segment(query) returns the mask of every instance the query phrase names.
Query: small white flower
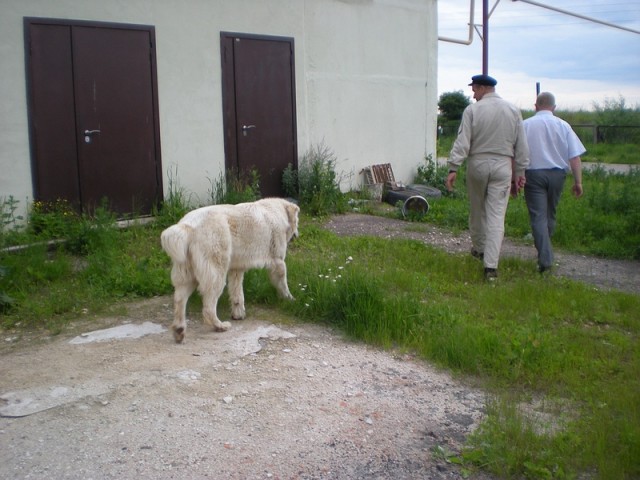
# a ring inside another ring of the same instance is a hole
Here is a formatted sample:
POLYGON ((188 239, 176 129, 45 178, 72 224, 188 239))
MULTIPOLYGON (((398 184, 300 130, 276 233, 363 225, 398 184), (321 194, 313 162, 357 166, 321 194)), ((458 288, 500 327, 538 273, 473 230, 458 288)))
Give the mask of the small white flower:
POLYGON ((307 303, 305 303, 305 307, 309 308, 307 307, 311 306, 307 303))

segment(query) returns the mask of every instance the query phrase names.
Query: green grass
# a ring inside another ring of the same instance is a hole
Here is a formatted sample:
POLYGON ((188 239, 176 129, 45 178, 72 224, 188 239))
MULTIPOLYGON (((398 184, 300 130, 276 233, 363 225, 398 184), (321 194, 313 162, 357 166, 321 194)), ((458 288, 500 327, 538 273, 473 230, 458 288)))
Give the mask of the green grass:
POLYGON ((501 263, 501 280, 496 286, 483 282, 479 263, 467 255, 453 256, 412 241, 371 238, 338 238, 312 224, 303 228, 300 242, 293 245, 288 259, 291 290, 298 301, 281 307, 306 321, 319 321, 338 327, 354 338, 378 346, 415 352, 431 362, 482 382, 494 398, 487 419, 459 460, 469 468, 478 465, 509 478, 572 478, 580 472, 597 471, 599 478, 633 478, 640 473, 640 354, 638 339, 640 331, 640 297, 616 292, 601 292, 577 282, 554 278, 540 278, 529 263, 511 258, 501 263), (535 417, 524 415, 517 407, 532 397, 546 398, 547 410, 562 428, 553 431, 535 417))
MULTIPOLYGON (((248 301, 284 311, 301 321, 330 324, 355 339, 383 348, 411 352, 486 389, 489 400, 486 418, 460 454, 446 457, 469 471, 483 469, 507 478, 568 478, 631 479, 640 477, 640 296, 613 291, 601 291, 584 284, 560 278, 536 275, 534 262, 505 257, 501 262, 501 276, 496 285, 483 282, 481 264, 467 254, 452 255, 415 241, 367 237, 341 238, 323 229, 320 220, 302 216, 299 239, 290 246, 288 256, 289 286, 297 301, 290 303, 279 300, 264 271, 250 271, 245 277, 245 291, 248 301)), ((94 221, 53 212, 38 220, 40 234, 20 232, 33 240, 41 240, 48 229, 69 240, 52 248, 40 243, 19 252, 0 252, 0 328, 14 332, 43 327, 54 333, 63 332, 68 322, 86 313, 98 315, 121 302, 171 293, 169 258, 160 250, 159 233, 187 208, 182 194, 179 202, 160 213, 156 224, 117 229, 105 212, 94 221)), ((611 257, 638 258, 639 172, 619 176, 600 171, 585 175, 585 198, 579 199, 562 198, 556 244, 575 251, 598 252, 611 257)), ((432 202, 426 220, 454 230, 466 230, 468 207, 464 192, 432 202)), ((526 209, 521 198, 510 202, 506 232, 517 239, 529 233, 526 209)), ((407 222, 407 230, 419 229, 422 224, 407 222)), ((225 297, 220 308, 229 310, 225 297)), ((199 305, 196 297, 189 308, 199 305)))
POLYGON ((587 151, 581 158, 584 162, 588 162, 608 164, 617 164, 640 165, 640 144, 607 144, 601 143, 599 144, 584 144, 587 151))
MULTIPOLYGON (((574 181, 570 174, 567 178, 562 197, 557 210, 557 225, 553 240, 555 248, 577 253, 623 259, 640 259, 640 168, 633 168, 629 174, 611 174, 603 166, 593 171, 584 171, 583 176, 584 195, 579 199, 574 198, 569 190, 574 181)), ((455 195, 446 195, 440 199, 429 201, 430 209, 425 221, 456 231, 466 230, 468 223, 468 203, 465 187, 465 168, 459 170, 455 195)), ((510 199, 505 222, 505 235, 518 241, 526 241, 530 234, 529 218, 523 193, 517 199, 510 199)))
MULTIPOLYGON (((580 157, 583 162, 610 164, 640 165, 640 144, 634 143, 620 144, 598 143, 600 144, 584 143, 587 152, 580 157)), ((448 157, 455 140, 455 136, 444 136, 438 138, 437 145, 437 157, 448 157)))

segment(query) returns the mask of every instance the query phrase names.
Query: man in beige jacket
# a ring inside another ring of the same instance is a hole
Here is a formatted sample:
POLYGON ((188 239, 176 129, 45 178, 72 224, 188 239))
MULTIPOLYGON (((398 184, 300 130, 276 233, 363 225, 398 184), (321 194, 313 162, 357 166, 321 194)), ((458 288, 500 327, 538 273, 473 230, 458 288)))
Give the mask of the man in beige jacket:
POLYGON ((503 99, 495 92, 496 80, 488 75, 475 75, 469 84, 472 88, 476 102, 464 110, 459 130, 448 160, 449 169, 446 184, 449 191, 453 190, 457 174, 457 170, 467 158, 467 188, 470 204, 469 226, 472 243, 472 255, 483 260, 485 278, 490 281, 496 280, 501 247, 504 235, 504 223, 510 192, 516 193, 525 185, 525 171, 529 163, 529 151, 523 127, 523 120, 519 109, 503 99))

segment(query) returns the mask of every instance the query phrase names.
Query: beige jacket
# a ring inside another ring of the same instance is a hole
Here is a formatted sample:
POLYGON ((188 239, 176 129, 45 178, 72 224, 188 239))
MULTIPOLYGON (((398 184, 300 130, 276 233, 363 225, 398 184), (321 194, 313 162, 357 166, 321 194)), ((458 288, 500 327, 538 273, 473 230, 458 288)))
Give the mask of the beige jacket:
POLYGON ((507 157, 515 160, 515 176, 524 176, 524 170, 529 166, 529 150, 523 126, 523 120, 519 109, 503 99, 495 92, 484 94, 481 100, 469 106, 464 110, 457 137, 450 153, 448 163, 450 170, 457 170, 466 158, 475 158, 507 157))

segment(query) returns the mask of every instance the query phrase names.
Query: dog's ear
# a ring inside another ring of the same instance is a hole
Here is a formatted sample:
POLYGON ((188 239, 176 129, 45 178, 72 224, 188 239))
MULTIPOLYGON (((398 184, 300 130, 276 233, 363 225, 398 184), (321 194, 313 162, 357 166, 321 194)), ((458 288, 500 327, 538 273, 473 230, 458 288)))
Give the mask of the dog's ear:
POLYGON ((286 210, 290 228, 290 231, 288 237, 290 239, 298 236, 298 219, 300 210, 299 206, 288 201, 285 206, 285 210, 286 210))

